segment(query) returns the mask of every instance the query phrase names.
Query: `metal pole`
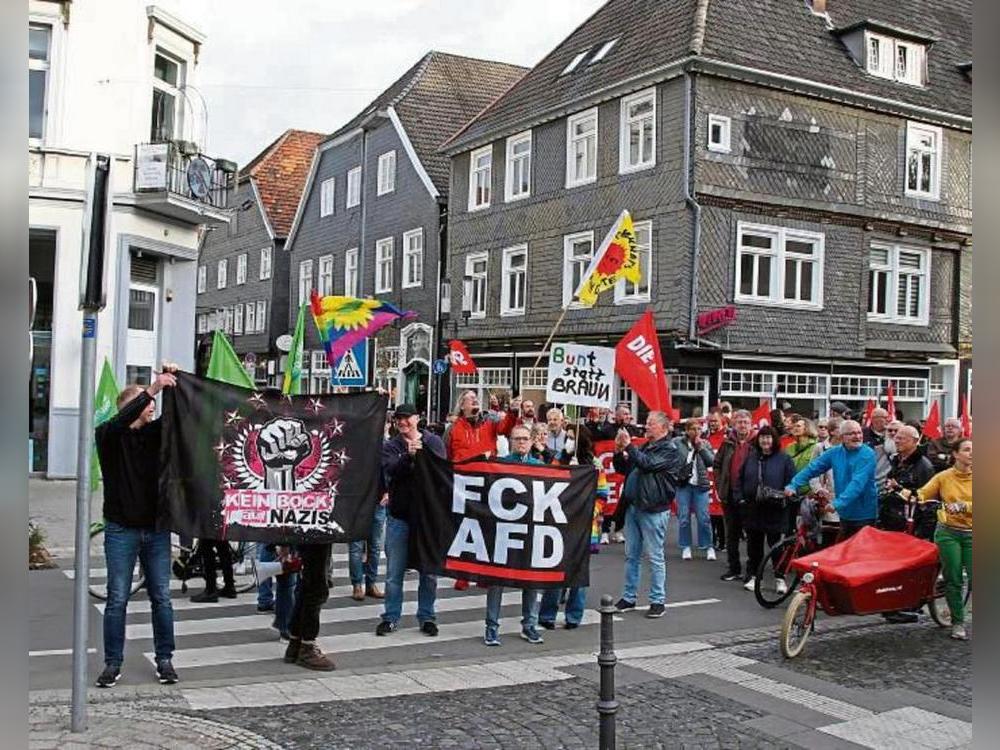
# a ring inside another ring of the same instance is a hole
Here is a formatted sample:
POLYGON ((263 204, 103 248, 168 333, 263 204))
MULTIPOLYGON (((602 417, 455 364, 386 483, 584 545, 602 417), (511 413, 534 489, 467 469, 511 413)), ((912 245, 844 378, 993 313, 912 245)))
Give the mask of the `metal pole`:
POLYGON ((600 670, 600 691, 597 706, 600 724, 599 746, 600 750, 613 750, 616 746, 616 733, 615 716, 619 705, 615 698, 615 669, 617 658, 614 652, 613 617, 617 612, 611 595, 602 595, 599 611, 601 615, 600 640, 600 652, 598 656, 598 662, 600 670))
POLYGON ((79 427, 77 449, 77 464, 74 597, 73 662, 72 687, 71 729, 74 733, 86 731, 87 660, 89 603, 88 599, 91 480, 90 454, 93 436, 97 323, 96 310, 87 307, 84 311, 82 340, 79 427))

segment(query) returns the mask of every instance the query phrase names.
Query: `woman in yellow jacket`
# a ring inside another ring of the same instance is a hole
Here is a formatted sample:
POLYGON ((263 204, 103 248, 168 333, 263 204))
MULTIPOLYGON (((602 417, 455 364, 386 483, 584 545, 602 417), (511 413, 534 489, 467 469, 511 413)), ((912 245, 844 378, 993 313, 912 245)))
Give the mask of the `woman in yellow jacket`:
POLYGON ((942 505, 938 512, 938 523, 934 538, 939 550, 945 584, 945 594, 952 620, 951 638, 966 640, 964 599, 962 589, 963 569, 967 575, 970 588, 972 580, 972 439, 962 439, 953 448, 954 463, 952 467, 937 474, 918 491, 920 501, 940 500, 942 505))

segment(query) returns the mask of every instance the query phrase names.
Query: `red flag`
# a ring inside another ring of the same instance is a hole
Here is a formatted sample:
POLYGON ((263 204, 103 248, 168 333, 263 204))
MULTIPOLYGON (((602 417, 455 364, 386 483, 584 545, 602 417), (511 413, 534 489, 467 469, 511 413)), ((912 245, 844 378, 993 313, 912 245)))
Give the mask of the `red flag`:
POLYGON ((477 371, 477 367, 468 350, 467 346, 461 340, 453 340, 449 343, 451 367, 454 373, 464 374, 472 374, 477 371))
POLYGON ((753 428, 758 428, 764 424, 771 425, 771 415, 770 417, 771 408, 770 401, 766 400, 762 400, 759 406, 752 412, 751 416, 753 428))
POLYGON ((616 361, 615 368, 622 378, 637 394, 650 410, 663 411, 674 419, 668 380, 664 370, 652 311, 648 310, 616 346, 616 361))
POLYGON ((938 400, 934 400, 931 406, 923 428, 923 435, 929 439, 938 439, 942 437, 938 400))
POLYGON ((876 406, 875 401, 871 399, 868 399, 862 421, 862 426, 866 428, 870 427, 872 414, 876 406))
POLYGON ((967 400, 965 394, 961 398, 961 419, 963 431, 963 437, 972 438, 972 433, 971 416, 969 410, 967 400))
POLYGON ((893 382, 890 380, 887 391, 887 402, 886 409, 888 412, 890 422, 891 421, 896 419, 896 410, 894 396, 894 391, 893 382))

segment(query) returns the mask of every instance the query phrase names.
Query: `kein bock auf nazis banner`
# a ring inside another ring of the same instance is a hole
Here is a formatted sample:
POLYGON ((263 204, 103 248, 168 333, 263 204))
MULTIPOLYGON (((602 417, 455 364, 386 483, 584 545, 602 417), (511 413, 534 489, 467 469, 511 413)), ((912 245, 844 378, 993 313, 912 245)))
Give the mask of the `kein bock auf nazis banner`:
POLYGON ((411 539, 411 565, 422 572, 519 588, 556 588, 588 585, 590 532, 596 488, 597 472, 592 466, 564 467, 490 461, 475 459, 455 464, 424 451, 417 455, 416 468, 419 491, 411 539))
POLYGON ((198 538, 240 540, 292 544, 354 541, 368 538, 378 492, 379 458, 388 399, 376 393, 294 396, 258 392, 179 372, 176 387, 164 389, 159 528, 198 538))

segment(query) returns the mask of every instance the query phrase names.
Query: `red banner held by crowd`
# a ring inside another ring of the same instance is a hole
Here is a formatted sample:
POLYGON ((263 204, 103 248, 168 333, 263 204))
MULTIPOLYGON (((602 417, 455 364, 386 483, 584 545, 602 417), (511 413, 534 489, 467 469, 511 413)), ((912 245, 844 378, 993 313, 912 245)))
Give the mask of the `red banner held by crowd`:
POLYGON ((754 428, 758 428, 764 424, 771 425, 771 408, 769 400, 763 400, 757 408, 751 413, 752 424, 754 428))

